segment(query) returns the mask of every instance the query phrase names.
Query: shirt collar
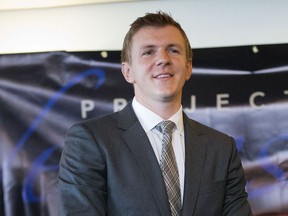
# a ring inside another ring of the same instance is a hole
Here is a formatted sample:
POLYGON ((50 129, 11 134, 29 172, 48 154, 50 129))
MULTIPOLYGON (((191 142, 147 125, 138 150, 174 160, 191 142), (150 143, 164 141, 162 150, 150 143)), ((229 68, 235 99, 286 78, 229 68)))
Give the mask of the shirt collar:
MULTIPOLYGON (((143 128, 146 133, 151 130, 159 123, 164 120, 161 117, 145 107, 137 101, 135 97, 134 97, 132 102, 132 106, 135 112, 135 113, 139 120, 143 128)), ((175 123, 176 127, 180 134, 184 135, 183 120, 183 118, 182 105, 177 112, 171 117, 168 119, 175 123)))

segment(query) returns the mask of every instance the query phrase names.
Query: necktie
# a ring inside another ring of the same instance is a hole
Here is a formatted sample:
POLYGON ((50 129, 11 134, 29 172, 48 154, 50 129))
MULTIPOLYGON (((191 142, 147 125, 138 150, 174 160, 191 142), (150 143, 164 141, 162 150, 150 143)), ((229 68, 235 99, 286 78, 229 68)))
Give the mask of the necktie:
POLYGON ((156 127, 156 129, 160 131, 163 135, 162 142, 162 153, 160 161, 160 166, 166 187, 167 193, 169 200, 172 216, 178 216, 181 208, 180 187, 178 170, 173 149, 172 144, 172 131, 175 126, 175 123, 171 121, 161 121, 156 127))

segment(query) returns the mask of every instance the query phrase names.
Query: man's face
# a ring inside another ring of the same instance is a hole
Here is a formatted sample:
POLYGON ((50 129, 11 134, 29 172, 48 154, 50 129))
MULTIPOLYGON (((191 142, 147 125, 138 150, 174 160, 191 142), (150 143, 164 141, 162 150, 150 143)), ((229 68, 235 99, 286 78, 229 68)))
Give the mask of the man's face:
POLYGON ((178 29, 173 26, 167 26, 163 27, 143 27, 133 36, 131 50, 131 62, 122 63, 122 72, 127 81, 134 85, 135 95, 136 99, 140 102, 148 104, 155 102, 170 102, 181 103, 182 89, 186 80, 190 78, 192 67, 191 60, 186 60, 186 54, 184 38, 178 29))

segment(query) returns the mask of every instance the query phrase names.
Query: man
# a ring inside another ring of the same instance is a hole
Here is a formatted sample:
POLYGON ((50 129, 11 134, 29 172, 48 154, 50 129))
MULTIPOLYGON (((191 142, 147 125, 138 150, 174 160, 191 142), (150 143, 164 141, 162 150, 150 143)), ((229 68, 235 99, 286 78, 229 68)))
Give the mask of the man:
POLYGON ((135 96, 122 111, 82 122, 75 125, 69 130, 61 159, 59 175, 61 196, 60 215, 127 216, 166 216, 175 215, 190 216, 194 215, 207 216, 227 215, 232 216, 247 216, 252 215, 247 199, 243 169, 232 138, 190 119, 183 113, 181 103, 182 89, 186 81, 190 78, 192 71, 192 51, 186 35, 179 24, 168 14, 161 12, 147 14, 139 18, 133 23, 124 40, 121 59, 122 63, 122 72, 126 80, 134 86, 135 96), (164 133, 157 124, 169 119, 169 125, 173 125, 171 131, 164 133), (164 153, 168 154, 172 157, 166 157, 164 153), (171 147, 166 151, 166 145, 171 147))

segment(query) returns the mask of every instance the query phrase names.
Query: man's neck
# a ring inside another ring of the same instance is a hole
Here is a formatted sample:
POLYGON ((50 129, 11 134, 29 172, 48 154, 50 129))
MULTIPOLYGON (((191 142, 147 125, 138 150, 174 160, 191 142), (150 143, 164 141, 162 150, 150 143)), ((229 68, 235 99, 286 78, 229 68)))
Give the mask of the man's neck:
POLYGON ((140 99, 140 101, 136 96, 135 98, 137 101, 139 103, 145 107, 161 117, 166 120, 167 119, 168 119, 176 113, 177 113, 181 106, 181 103, 176 101, 162 102, 163 101, 156 102, 158 101, 149 102, 145 101, 140 99))

